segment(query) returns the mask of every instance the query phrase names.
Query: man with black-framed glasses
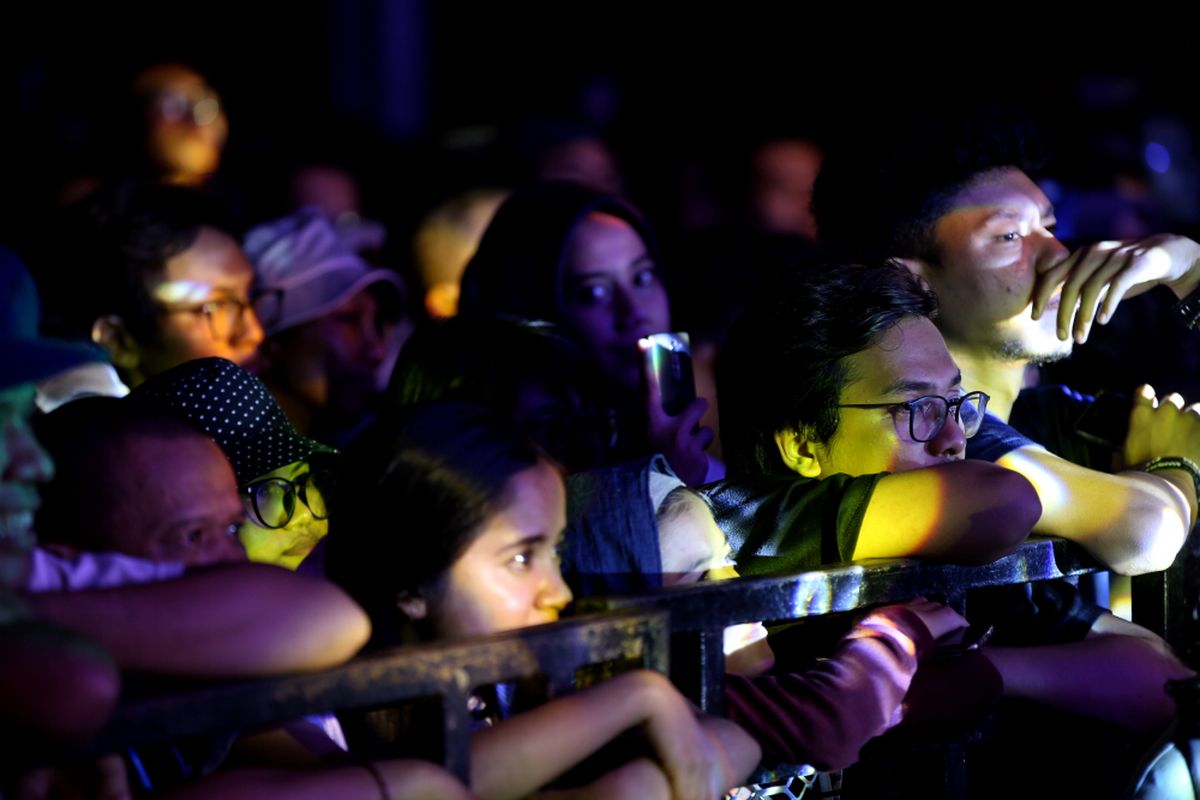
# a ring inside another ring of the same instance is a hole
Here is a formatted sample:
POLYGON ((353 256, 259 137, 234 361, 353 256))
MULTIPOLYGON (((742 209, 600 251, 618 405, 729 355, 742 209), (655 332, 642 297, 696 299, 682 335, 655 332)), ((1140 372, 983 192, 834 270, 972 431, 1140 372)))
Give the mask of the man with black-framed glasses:
MULTIPOLYGON (((93 341, 106 352, 123 384, 133 388, 149 377, 192 359, 216 356, 244 365, 256 354, 264 336, 263 327, 278 310, 277 297, 251 298, 254 272, 239 243, 221 227, 221 212, 205 197, 178 187, 126 183, 103 188, 61 214, 55 248, 48 249, 47 259, 38 272, 45 290, 49 329, 67 338, 93 341)), ((38 403, 47 411, 77 394, 123 394, 125 387, 112 380, 111 387, 79 386, 72 375, 55 386, 45 387, 38 403)))
POLYGON ((718 372, 723 447, 731 478, 706 490, 737 553, 739 565, 752 575, 870 557, 932 556, 967 562, 987 562, 1021 544, 1041 510, 1031 485, 1019 475, 989 464, 964 461, 966 439, 978 431, 986 406, 986 394, 963 390, 960 372, 930 318, 937 306, 931 294, 900 268, 837 265, 788 276, 772 287, 733 329, 718 372))
MULTIPOLYGON (((968 434, 978 435, 988 420, 984 393, 963 390, 961 372, 934 322, 938 307, 931 292, 903 267, 832 264, 781 277, 733 328, 718 375, 723 443, 730 479, 706 488, 719 524, 730 537, 742 574, 762 574, 865 558, 922 556, 954 561, 987 560, 1016 545, 1031 528, 1040 530, 1042 506, 1032 484, 1017 472, 989 462, 965 459, 968 434)), ((1156 731, 1174 712, 1173 702, 1158 687, 1190 673, 1151 632, 1121 621, 1057 582, 1039 582, 1034 588, 1016 587, 982 609, 972 600, 972 622, 995 623, 999 645, 982 651, 1003 680, 1005 694, 1116 724, 1140 734, 1156 731)))

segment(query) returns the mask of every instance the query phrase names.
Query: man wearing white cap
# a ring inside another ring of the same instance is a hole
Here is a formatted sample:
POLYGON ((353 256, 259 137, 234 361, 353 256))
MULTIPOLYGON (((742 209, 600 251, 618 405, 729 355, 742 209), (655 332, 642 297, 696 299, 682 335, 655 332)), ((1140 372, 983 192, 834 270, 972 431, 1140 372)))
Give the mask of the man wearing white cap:
POLYGON ((391 367, 410 328, 405 324, 403 311, 404 289, 399 276, 387 269, 371 269, 318 210, 311 207, 252 229, 245 238, 245 249, 256 270, 256 298, 277 309, 258 357, 257 371, 299 432, 338 445, 362 424, 387 381, 391 367))

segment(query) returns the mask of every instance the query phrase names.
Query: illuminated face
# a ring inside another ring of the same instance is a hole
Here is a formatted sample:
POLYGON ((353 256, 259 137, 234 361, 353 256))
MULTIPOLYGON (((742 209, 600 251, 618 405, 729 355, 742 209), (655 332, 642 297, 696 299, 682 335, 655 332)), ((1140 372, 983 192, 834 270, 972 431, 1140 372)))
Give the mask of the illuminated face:
POLYGON ((555 621, 572 596, 559 571, 557 546, 566 523, 565 490, 561 476, 553 467, 544 462, 514 475, 506 487, 507 503, 487 521, 472 543, 425 595, 429 617, 438 638, 456 639, 504 631, 555 621))
POLYGON ((650 334, 669 330, 670 318, 669 303, 664 285, 642 239, 630 224, 610 214, 591 213, 575 226, 566 240, 564 251, 563 321, 598 363, 608 379, 623 389, 634 391, 639 388, 641 379, 638 339, 650 334))
MULTIPOLYGON (((250 561, 272 564, 294 570, 328 532, 328 521, 314 518, 308 506, 297 498, 292 517, 285 527, 277 529, 268 529, 255 524, 249 515, 239 529, 238 535, 250 561)), ((308 462, 298 461, 265 474, 260 478, 277 477, 293 480, 310 470, 308 462)), ((314 492, 313 486, 310 482, 305 489, 309 493, 314 492)))
POLYGON ((33 529, 35 513, 40 504, 37 486, 50 480, 54 474, 53 462, 35 438, 30 424, 35 408, 35 388, 33 384, 21 384, 0 390, 0 589, 13 589, 23 584, 28 564, 29 553, 35 543, 33 529))
POLYGON ((176 561, 192 566, 241 561, 247 558, 236 534, 245 516, 233 471, 219 447, 208 437, 198 434, 185 436, 131 435, 112 449, 112 469, 105 474, 110 486, 105 495, 109 502, 96 511, 95 528, 113 550, 156 561, 176 561))
POLYGON ((290 392, 301 397, 315 409, 331 404, 346 411, 361 412, 367 409, 381 390, 380 372, 393 363, 411 327, 382 317, 379 303, 370 291, 361 291, 324 316, 289 329, 274 337, 264 351, 264 358, 270 361, 272 379, 284 383, 290 392))
POLYGON ((938 219, 932 232, 940 261, 922 272, 939 299, 938 325, 952 346, 1023 361, 1045 361, 1063 357, 1071 351, 1071 341, 1061 342, 1056 335, 1057 295, 1040 320, 1031 319, 1031 300, 1038 266, 1058 262, 1069 252, 1054 236, 1055 217, 1053 209, 1043 192, 1021 170, 1003 169, 981 174, 955 197, 950 211, 938 219))
MULTIPOLYGON (((686 585, 708 580, 721 580, 739 577, 731 558, 732 550, 706 504, 698 497, 690 496, 686 508, 659 521, 659 543, 663 574, 663 587, 686 585)), ((727 627, 724 633, 724 648, 727 672, 745 675, 761 674, 773 665, 774 655, 766 641, 767 631, 760 621, 727 627)))
POLYGON ((153 375, 192 359, 218 356, 242 365, 254 355, 263 338, 262 328, 249 302, 254 275, 253 270, 237 242, 215 228, 203 227, 192 247, 166 261, 161 279, 148 287, 152 296, 160 306, 159 342, 142 347, 139 369, 145 376, 153 375), (234 301, 222 307, 205 306, 222 301, 234 301))
POLYGON ((144 99, 146 118, 148 156, 169 181, 182 184, 196 184, 202 182, 217 170, 228 133, 228 121, 219 97, 201 75, 179 65, 164 65, 150 70, 139 79, 136 90, 144 99))
MULTIPOLYGON (((925 317, 909 316, 878 336, 873 345, 845 359, 851 379, 841 392, 839 404, 899 403, 927 395, 941 395, 951 400, 962 394, 961 374, 937 328, 925 317)), ((839 473, 855 475, 906 471, 965 458, 965 436, 954 414, 949 414, 941 431, 928 442, 918 442, 911 439, 907 409, 839 408, 839 426, 828 442, 813 444, 822 477, 839 473)))
POLYGON ((811 209, 813 187, 822 162, 822 154, 816 146, 804 140, 787 139, 769 143, 757 151, 754 158, 754 180, 752 201, 755 214, 762 228, 769 232, 793 234, 812 240, 817 239, 817 228, 811 209))

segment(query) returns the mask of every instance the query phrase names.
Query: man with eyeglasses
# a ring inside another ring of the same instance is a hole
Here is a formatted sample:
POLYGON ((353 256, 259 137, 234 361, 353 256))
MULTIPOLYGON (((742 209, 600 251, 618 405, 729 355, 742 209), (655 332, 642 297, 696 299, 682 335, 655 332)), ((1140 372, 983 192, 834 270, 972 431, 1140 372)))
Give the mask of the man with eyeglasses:
POLYGON ((837 265, 784 277, 735 325, 717 371, 723 442, 730 478, 705 489, 746 573, 759 574, 872 557, 934 556, 968 563, 984 563, 1011 551, 1023 541, 1041 512, 1033 487, 1023 477, 990 464, 964 461, 967 437, 977 431, 987 400, 982 393, 963 392, 960 372, 931 321, 935 300, 901 269, 837 265))
POLYGON ((1074 339, 1082 343, 1095 319, 1105 320, 1121 297, 1162 284, 1183 300, 1178 309, 1194 323, 1200 316, 1195 286, 1200 279, 1200 245, 1183 237, 1162 234, 1139 242, 1104 242, 1071 252, 1055 237, 1056 217, 1049 199, 1027 173, 1040 165, 1027 124, 1007 114, 983 112, 958 118, 929 115, 890 127, 884 139, 848 143, 830 153, 815 188, 814 207, 824 244, 851 259, 896 259, 934 290, 943 309, 936 322, 969 384, 990 394, 992 415, 981 436, 968 447, 968 456, 993 461, 1022 473, 1037 486, 1044 510, 1038 530, 1075 541, 1118 573, 1137 574, 1169 568, 1196 519, 1196 494, 1200 481, 1200 416, 1177 395, 1160 398, 1144 386, 1120 421, 1131 423, 1126 435, 1113 430, 1111 447, 1097 446, 1075 432, 1077 421, 1091 400, 1054 385, 1023 391, 1027 367, 1069 356, 1074 339))
MULTIPOLYGON (((44 280, 49 328, 64 337, 91 340, 105 350, 124 384, 132 388, 153 375, 192 359, 214 355, 245 364, 256 352, 264 336, 258 312, 269 317, 275 310, 271 296, 252 304, 253 270, 238 243, 218 226, 215 212, 205 199, 182 188, 125 184, 101 190, 66 212, 61 221, 59 249, 40 272, 44 280)), ((123 394, 122 385, 100 388, 76 385, 70 377, 43 388, 42 408, 50 409, 77 393, 123 394)))
MULTIPOLYGON (((964 460, 968 440, 982 430, 988 402, 982 391, 964 391, 960 370, 933 321, 937 307, 933 294, 900 265, 866 266, 835 264, 782 276, 734 327, 717 372, 723 442, 730 478, 706 488, 718 522, 730 539, 742 574, 766 574, 866 558, 921 556, 961 562, 987 561, 1014 548, 1031 529, 1041 531, 1041 505, 1031 483, 1018 473, 985 461, 964 460)), ((1118 620, 1068 587, 1040 584, 1036 590, 1018 587, 984 606, 971 601, 972 620, 995 623, 998 646, 983 651, 1003 681, 1005 694, 1113 723, 1142 734, 1158 730, 1174 713, 1174 703, 1161 689, 1165 681, 1190 675, 1153 633, 1118 620)))
MULTIPOLYGON (((49 339, 38 333, 38 297, 31 277, 10 250, 0 247, 0 406, 0 720, 5 726, 6 781, 30 766, 44 764, 48 745, 81 742, 102 725, 117 699, 120 681, 115 668, 185 677, 262 676, 328 668, 352 656, 370 635, 368 618, 347 595, 329 583, 260 564, 226 564, 184 573, 183 564, 157 564, 115 553, 82 553, 76 558, 59 558, 38 546, 33 524, 40 505, 39 488, 54 477, 54 464, 33 431, 35 382, 99 357, 87 346, 49 339)), ((123 769, 104 772, 114 783, 105 796, 128 796, 123 769)), ((42 796, 54 778, 43 771, 32 777, 42 796)), ((233 503, 230 519, 241 515, 230 476, 225 484, 233 503)))
MULTIPOLYGON (((328 532, 328 499, 332 496, 335 450, 298 433, 261 380, 227 359, 207 358, 190 361, 149 379, 132 392, 131 399, 178 414, 217 443, 233 469, 245 512, 238 534, 250 559, 296 570, 328 532)), ((319 555, 310 566, 320 575, 319 555)))
MULTIPOLYGON (((988 460, 1025 475, 1037 488, 1043 511, 1035 530, 1072 540, 1117 571, 1132 575, 1170 567, 1196 519, 1196 497, 1200 479, 1200 415, 1176 394, 1160 399, 1145 385, 1120 417, 1128 433, 1097 431, 1111 443, 1101 447, 1084 439, 1080 415, 1091 401, 1060 386, 1040 386, 1024 391, 1028 367, 1067 356, 1095 321, 1106 322, 1121 298, 1162 285, 1180 299, 1176 309, 1190 325, 1200 320, 1200 244, 1168 233, 1133 242, 1101 242, 1070 253, 1055 235, 1055 208, 1029 174, 1042 163, 1027 121, 991 109, 953 116, 925 111, 885 127, 845 141, 830 153, 816 185, 813 205, 823 243, 847 258, 895 259, 936 292, 942 311, 936 322, 968 383, 992 396, 982 432, 967 445, 967 457, 988 460)), ((1190 675, 1159 636, 1104 611, 1083 629, 1056 636, 1048 669, 1038 670, 1024 648, 996 648, 992 659, 1003 675, 1009 695, 1052 699, 1057 706, 1141 732, 1158 732, 1174 715, 1175 707, 1163 688, 1166 680, 1190 675)), ((1097 747, 1102 731, 1089 722, 1041 719, 1021 730, 1010 755, 1047 747, 1060 754, 1054 769, 1040 776, 1046 796, 1091 794, 1081 780, 1107 774, 1111 785, 1094 787, 1103 794, 1128 779, 1129 748, 1097 747), (1087 770, 1063 769, 1071 757, 1088 760, 1087 770), (1068 788, 1048 785, 1071 775, 1068 788)), ((1035 602, 1028 620, 1059 616, 1052 604, 1036 603, 1042 588, 1062 589, 1061 582, 1035 584, 1025 591, 1035 602)))

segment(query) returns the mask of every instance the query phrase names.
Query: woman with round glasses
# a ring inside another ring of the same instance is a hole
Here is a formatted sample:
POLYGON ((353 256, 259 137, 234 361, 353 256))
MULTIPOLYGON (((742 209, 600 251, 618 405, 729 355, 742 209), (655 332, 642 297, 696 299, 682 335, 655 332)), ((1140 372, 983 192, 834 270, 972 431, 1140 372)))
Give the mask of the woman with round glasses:
POLYGON ((193 360, 150 379, 135 390, 134 396, 170 408, 201 429, 219 445, 234 468, 247 517, 238 534, 251 560, 296 569, 328 531, 328 501, 333 489, 333 449, 298 434, 261 381, 237 365, 221 358, 193 360))

